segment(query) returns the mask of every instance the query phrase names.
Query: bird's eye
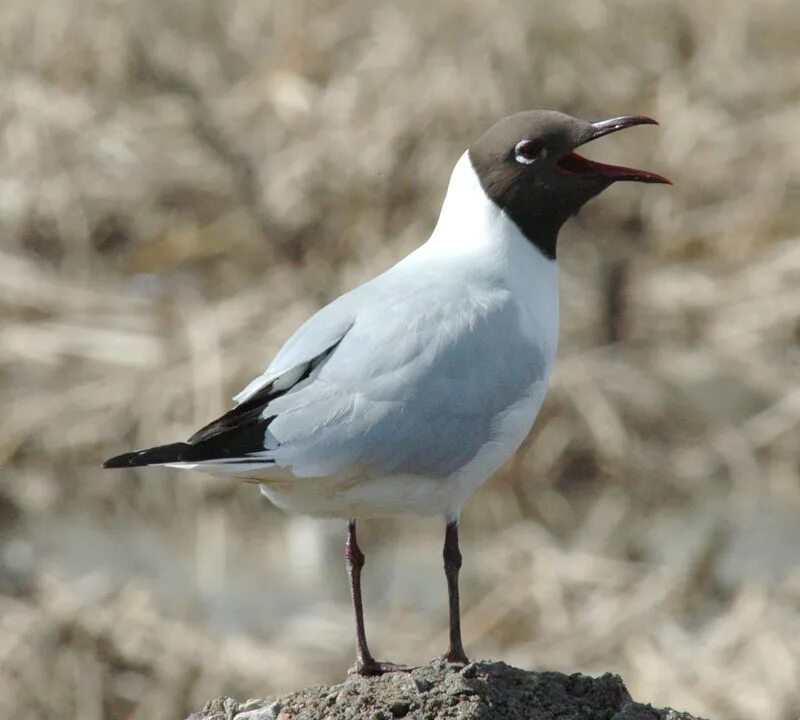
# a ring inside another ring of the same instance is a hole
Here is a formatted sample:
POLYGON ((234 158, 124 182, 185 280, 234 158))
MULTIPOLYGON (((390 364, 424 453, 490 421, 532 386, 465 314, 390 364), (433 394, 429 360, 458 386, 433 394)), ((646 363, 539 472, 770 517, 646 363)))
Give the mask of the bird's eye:
POLYGON ((546 154, 545 144, 537 140, 522 140, 515 145, 515 160, 519 163, 528 165, 535 162, 546 154))

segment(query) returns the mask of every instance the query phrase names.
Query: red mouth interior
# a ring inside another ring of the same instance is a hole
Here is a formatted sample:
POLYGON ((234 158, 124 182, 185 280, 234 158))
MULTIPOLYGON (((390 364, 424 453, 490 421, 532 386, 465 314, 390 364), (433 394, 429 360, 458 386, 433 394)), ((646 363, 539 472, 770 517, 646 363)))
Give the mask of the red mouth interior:
POLYGON ((672 184, 669 180, 659 175, 645 171, 619 166, 604 164, 590 160, 572 151, 563 156, 555 163, 555 171, 564 175, 578 175, 596 177, 605 177, 615 180, 629 180, 648 183, 655 183, 672 184))

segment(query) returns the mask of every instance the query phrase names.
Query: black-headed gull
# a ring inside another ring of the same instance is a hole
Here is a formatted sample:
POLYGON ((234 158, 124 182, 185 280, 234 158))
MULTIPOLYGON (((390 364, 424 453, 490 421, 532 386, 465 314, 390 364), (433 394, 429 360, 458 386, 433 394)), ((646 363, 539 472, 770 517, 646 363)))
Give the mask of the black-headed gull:
POLYGON ((288 512, 348 518, 346 552, 357 630, 356 672, 374 675, 396 666, 375 661, 368 648, 363 623, 360 577, 364 559, 356 541, 356 519, 400 514, 437 515, 446 519, 444 558, 450 605, 450 645, 444 659, 459 665, 467 662, 460 634, 458 516, 463 503, 522 443, 535 421, 546 392, 558 340, 557 236, 562 224, 588 201, 618 180, 668 184, 665 178, 648 172, 589 161, 573 151, 580 145, 621 129, 656 122, 644 116, 626 116, 590 123, 553 111, 528 111, 508 116, 489 129, 456 163, 437 225, 428 241, 387 271, 322 308, 291 336, 266 370, 235 397, 236 406, 185 441, 127 453, 106 461, 109 469, 159 464, 259 481, 262 494, 288 512))

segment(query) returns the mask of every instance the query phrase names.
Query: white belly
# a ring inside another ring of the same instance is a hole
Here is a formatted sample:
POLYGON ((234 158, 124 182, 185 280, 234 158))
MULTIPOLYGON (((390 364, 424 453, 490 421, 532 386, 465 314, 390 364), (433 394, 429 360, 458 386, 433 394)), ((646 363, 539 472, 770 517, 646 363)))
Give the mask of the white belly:
POLYGON ((340 473, 332 477, 261 481, 261 492, 276 506, 288 512, 323 517, 362 518, 388 517, 394 515, 414 515, 425 516, 448 515, 456 485, 449 479, 397 475, 377 478, 370 477, 362 472, 354 471, 350 473, 340 473))

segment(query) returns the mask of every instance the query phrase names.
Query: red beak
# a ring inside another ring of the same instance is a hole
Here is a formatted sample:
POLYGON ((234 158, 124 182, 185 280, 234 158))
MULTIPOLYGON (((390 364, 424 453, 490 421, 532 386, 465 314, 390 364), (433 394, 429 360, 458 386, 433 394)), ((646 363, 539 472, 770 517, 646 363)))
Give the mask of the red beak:
MULTIPOLYGON (((580 175, 590 177, 603 177, 615 181, 632 181, 650 183, 673 184, 666 178, 654 173, 627 167, 610 165, 590 160, 572 151, 561 157, 556 163, 555 168, 557 172, 567 175, 580 175)), ((604 136, 632 126, 648 124, 655 125, 659 124, 654 119, 644 116, 624 116, 591 123, 592 130, 583 144, 604 136)))

